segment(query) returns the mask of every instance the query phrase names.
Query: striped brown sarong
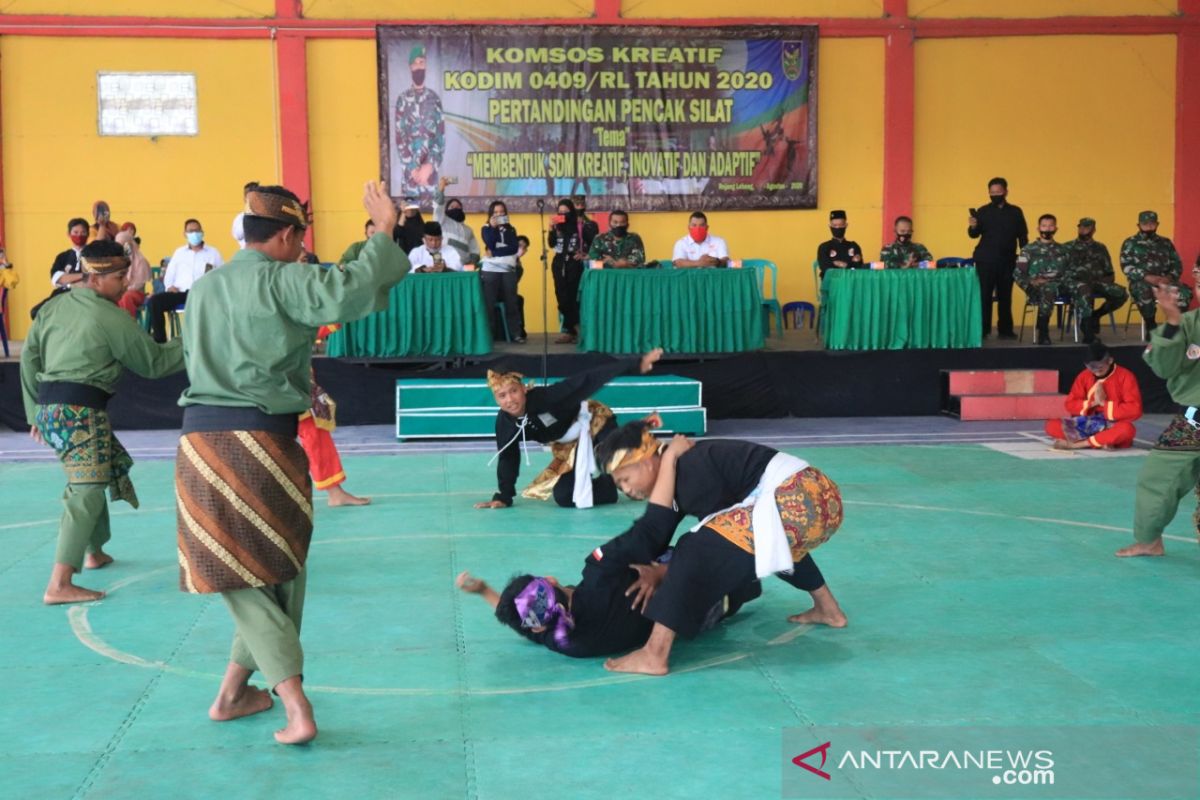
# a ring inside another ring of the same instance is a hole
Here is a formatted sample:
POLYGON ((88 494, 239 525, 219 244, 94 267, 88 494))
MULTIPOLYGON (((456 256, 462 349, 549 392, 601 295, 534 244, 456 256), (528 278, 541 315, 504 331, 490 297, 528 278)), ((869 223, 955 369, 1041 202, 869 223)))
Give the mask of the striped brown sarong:
POLYGON ((305 564, 313 527, 312 490, 306 455, 295 438, 259 431, 192 432, 181 437, 176 462, 177 524, 181 590, 194 593, 214 593, 283 583, 295 577, 305 564))

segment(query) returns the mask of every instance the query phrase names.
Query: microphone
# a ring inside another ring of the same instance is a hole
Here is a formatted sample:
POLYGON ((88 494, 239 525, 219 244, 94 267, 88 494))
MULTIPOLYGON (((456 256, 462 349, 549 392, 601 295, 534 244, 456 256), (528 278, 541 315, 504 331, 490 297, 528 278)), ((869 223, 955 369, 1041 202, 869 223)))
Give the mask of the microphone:
POLYGON ((541 198, 536 201, 537 208, 540 210, 544 208, 545 204, 545 200, 541 198))

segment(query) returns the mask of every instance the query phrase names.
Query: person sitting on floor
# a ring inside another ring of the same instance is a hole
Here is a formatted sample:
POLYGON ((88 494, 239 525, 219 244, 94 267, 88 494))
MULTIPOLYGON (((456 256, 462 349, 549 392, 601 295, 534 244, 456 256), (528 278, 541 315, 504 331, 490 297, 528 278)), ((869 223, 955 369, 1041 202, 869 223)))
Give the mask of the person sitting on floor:
POLYGON ((1116 364, 1105 345, 1097 339, 1089 345, 1084 369, 1076 378, 1065 402, 1066 418, 1048 420, 1045 425, 1046 433, 1053 438, 1055 449, 1119 449, 1131 447, 1136 433, 1133 423, 1142 416, 1143 410, 1140 392, 1136 378, 1131 371, 1116 364))

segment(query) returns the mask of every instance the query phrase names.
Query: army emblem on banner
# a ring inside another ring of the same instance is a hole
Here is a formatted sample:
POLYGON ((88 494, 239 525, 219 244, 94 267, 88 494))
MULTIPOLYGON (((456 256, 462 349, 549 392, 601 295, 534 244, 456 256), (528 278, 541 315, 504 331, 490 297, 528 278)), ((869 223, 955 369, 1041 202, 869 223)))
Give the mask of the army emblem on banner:
POLYGON ((804 50, 803 41, 783 41, 782 46, 781 61, 782 71, 787 79, 793 81, 797 80, 803 75, 804 50))

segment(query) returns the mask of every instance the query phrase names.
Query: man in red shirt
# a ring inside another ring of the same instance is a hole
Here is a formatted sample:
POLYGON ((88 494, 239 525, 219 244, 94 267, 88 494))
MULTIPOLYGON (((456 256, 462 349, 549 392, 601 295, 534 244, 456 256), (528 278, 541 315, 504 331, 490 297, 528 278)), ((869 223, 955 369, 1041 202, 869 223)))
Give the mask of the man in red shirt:
POLYGON ((1097 340, 1090 344, 1084 370, 1076 377, 1065 404, 1066 417, 1047 421, 1045 427, 1046 433, 1055 439, 1055 449, 1074 449, 1097 448, 1112 449, 1127 448, 1132 445, 1136 432, 1133 422, 1141 417, 1143 412, 1141 396, 1135 376, 1127 369, 1116 364, 1104 344, 1097 340))

